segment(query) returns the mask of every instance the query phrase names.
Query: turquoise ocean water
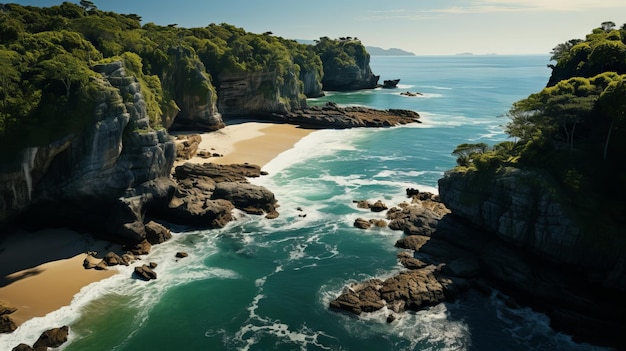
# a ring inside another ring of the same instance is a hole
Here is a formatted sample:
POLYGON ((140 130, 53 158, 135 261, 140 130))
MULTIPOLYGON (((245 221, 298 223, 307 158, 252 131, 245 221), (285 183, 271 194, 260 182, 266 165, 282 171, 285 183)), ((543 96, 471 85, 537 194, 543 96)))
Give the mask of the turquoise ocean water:
POLYGON ((281 216, 273 221, 238 213, 238 220, 222 230, 198 231, 176 226, 173 240, 155 247, 145 261, 157 261, 158 280, 147 282, 130 279, 132 266, 116 276, 83 289, 70 306, 24 324, 14 334, 0 336, 1 351, 27 340, 35 341, 43 329, 50 326, 71 325, 70 340, 61 350, 361 350, 597 350, 593 346, 573 344, 568 336, 550 330, 548 318, 529 309, 509 310, 497 295, 487 297, 471 292, 457 302, 443 304, 415 313, 408 313, 389 325, 385 320, 386 311, 356 317, 327 310, 328 303, 349 283, 375 277, 385 278, 399 271, 394 244, 403 234, 386 229, 360 230, 352 227, 355 218, 376 216, 353 205, 352 200, 382 200, 390 206, 403 202, 407 186, 435 192, 438 178, 456 163, 450 152, 461 142, 493 143, 507 139, 502 126, 508 121, 502 116, 514 102, 542 89, 549 77, 548 56, 491 56, 405 57, 372 57, 371 67, 382 79, 402 79, 396 90, 381 89, 343 93, 329 93, 326 97, 309 101, 312 105, 332 101, 339 104, 416 110, 422 117, 423 124, 383 129, 326 130, 314 132, 264 167, 271 175, 253 181, 271 189, 279 200, 281 216), (178 261, 173 257, 176 251, 187 251, 191 256, 178 261), (400 96, 401 91, 421 92, 419 97, 400 96))

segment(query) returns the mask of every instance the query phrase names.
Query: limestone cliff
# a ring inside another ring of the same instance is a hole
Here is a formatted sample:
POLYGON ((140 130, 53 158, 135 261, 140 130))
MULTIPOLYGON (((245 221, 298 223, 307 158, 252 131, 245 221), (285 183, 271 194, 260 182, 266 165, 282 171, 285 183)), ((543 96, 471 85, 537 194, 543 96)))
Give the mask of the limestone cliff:
MULTIPOLYGON (((113 204, 124 202, 123 197, 129 190, 141 187, 144 183, 168 176, 175 156, 175 145, 165 130, 153 130, 149 125, 145 102, 137 78, 127 75, 121 61, 93 67, 102 77, 94 77, 100 86, 97 106, 92 116, 88 116, 92 121, 80 134, 69 135, 47 146, 27 149, 23 152, 21 164, 13 164, 13 171, 5 171, 0 176, 3 181, 0 187, 0 221, 11 219, 29 207, 39 219, 63 222, 63 218, 72 218, 79 224, 91 221, 90 213, 98 214, 93 218, 107 218, 107 211, 118 211, 113 204)), ((114 228, 116 220, 125 220, 120 217, 111 217, 110 230, 100 228, 104 231, 120 234, 120 240, 135 240, 137 237, 125 237, 125 233, 114 228)), ((160 193, 152 189, 149 197, 163 196, 170 191, 166 185, 160 193)), ((136 210, 135 217, 142 215, 136 210)), ((89 225, 96 227, 99 223, 89 225)))
POLYGON ((226 73, 219 74, 219 87, 218 91, 219 101, 219 109, 224 116, 238 116, 261 115, 276 113, 285 113, 295 108, 302 108, 307 104, 295 72, 288 72, 282 76, 274 71, 263 71, 261 72, 226 73))
POLYGON ((527 253, 541 257, 555 264, 565 266, 582 273, 581 277, 606 287, 626 290, 626 249, 622 240, 612 240, 603 235, 598 224, 598 232, 586 233, 569 212, 566 205, 548 185, 551 180, 540 172, 509 169, 494 174, 485 174, 481 172, 448 172, 439 182, 440 197, 447 207, 456 215, 527 253))
POLYGON ((322 89, 322 85, 321 78, 319 74, 316 70, 302 70, 300 73, 300 79, 303 83, 304 87, 304 93, 308 98, 312 98, 324 96, 323 90, 322 89))
POLYGON ((217 95, 216 90, 204 66, 195 53, 190 48, 176 47, 169 50, 170 61, 177 63, 163 73, 163 84, 174 98, 180 110, 172 122, 164 125, 170 129, 197 130, 213 131, 225 127, 217 106, 217 95))

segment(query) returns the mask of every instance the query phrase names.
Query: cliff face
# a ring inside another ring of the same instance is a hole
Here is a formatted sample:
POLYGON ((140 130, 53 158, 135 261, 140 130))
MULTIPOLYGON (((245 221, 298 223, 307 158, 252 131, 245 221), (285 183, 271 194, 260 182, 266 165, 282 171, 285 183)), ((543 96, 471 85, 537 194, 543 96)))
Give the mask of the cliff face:
POLYGON ((300 79, 302 80, 304 87, 304 93, 308 98, 312 98, 324 96, 322 88, 321 78, 315 70, 303 70, 300 74, 300 79))
POLYGON ((173 68, 164 74, 163 85, 169 88, 173 94, 180 110, 173 121, 172 125, 165 125, 171 129, 196 130, 215 131, 225 126, 217 107, 217 94, 210 78, 204 66, 192 50, 178 47, 168 50, 172 61, 177 63, 173 68))
MULTIPOLYGON (((82 212, 95 211, 102 215, 112 208, 106 204, 119 202, 129 189, 137 188, 149 181, 168 176, 175 157, 175 145, 165 130, 154 130, 150 128, 145 103, 139 84, 135 78, 127 75, 121 62, 97 66, 93 69, 102 74, 100 93, 96 110, 91 118, 93 122, 79 135, 69 135, 53 144, 38 148, 29 148, 23 154, 21 165, 15 165, 13 171, 4 172, 0 176, 3 180, 0 191, 1 220, 11 219, 28 207, 45 210, 41 217, 72 216, 82 212), (131 101, 124 101, 123 96, 131 101), (46 207, 51 202, 54 206, 46 207)), ((79 222, 88 218, 77 218, 79 222)))
POLYGON ((219 77, 220 82, 219 89, 219 109, 224 116, 235 116, 258 115, 277 113, 285 113, 293 109, 306 107, 306 101, 294 72, 289 72, 281 78, 276 72, 263 72, 225 73, 221 73, 219 77))
POLYGON ((451 172, 439 180, 440 197, 447 207, 455 214, 525 252, 539 256, 553 263, 570 267, 586 273, 586 279, 600 283, 605 287, 626 290, 626 256, 622 242, 608 242, 601 233, 585 233, 567 211, 556 195, 543 185, 549 180, 540 173, 513 169, 493 175, 487 175, 474 172, 463 173, 451 172))
POLYGON ((325 62, 324 65, 324 76, 322 80, 323 90, 340 91, 366 89, 371 89, 376 88, 379 78, 379 76, 374 75, 370 66, 370 56, 366 55, 362 61, 357 63, 357 64, 339 68, 325 62))

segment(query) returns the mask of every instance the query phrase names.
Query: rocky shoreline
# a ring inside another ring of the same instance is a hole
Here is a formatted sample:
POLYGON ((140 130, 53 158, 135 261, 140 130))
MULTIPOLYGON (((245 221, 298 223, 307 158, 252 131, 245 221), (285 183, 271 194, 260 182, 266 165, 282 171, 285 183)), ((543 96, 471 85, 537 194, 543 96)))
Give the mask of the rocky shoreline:
MULTIPOLYGON (((330 303, 329 308, 354 314, 377 311, 385 307, 390 311, 386 321, 391 322, 401 317, 402 312, 419 310, 443 302, 452 301, 462 296, 468 289, 474 289, 488 296, 500 291, 509 296, 505 304, 511 308, 530 307, 549 316, 553 328, 572 335, 575 341, 620 348, 626 346, 626 341, 620 331, 625 331, 623 295, 619 289, 607 287, 581 278, 580 271, 547 260, 532 253, 521 250, 450 211, 438 196, 407 188, 408 201, 389 209, 379 201, 375 204, 355 200, 357 207, 377 211, 384 207, 390 230, 403 230, 404 236, 394 244, 400 251, 397 255, 399 262, 407 269, 385 280, 377 279, 354 283, 347 287, 330 303)), ((380 227, 386 225, 379 220, 360 218, 354 222, 355 227, 365 230, 373 225, 380 227)))

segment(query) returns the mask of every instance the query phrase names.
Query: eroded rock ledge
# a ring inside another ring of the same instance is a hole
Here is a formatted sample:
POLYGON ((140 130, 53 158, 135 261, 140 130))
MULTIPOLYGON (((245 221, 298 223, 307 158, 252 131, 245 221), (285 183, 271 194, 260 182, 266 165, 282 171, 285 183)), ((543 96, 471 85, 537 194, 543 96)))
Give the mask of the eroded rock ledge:
POLYGON ((247 177, 258 177, 264 174, 257 165, 244 164, 234 165, 221 165, 210 163, 198 164, 186 163, 175 168, 174 177, 177 185, 174 194, 166 207, 157 209, 159 215, 172 222, 206 228, 221 228, 233 219, 232 210, 236 208, 250 214, 264 215, 268 218, 274 218, 278 216, 275 195, 265 187, 255 185, 248 182, 247 177))
POLYGON ((410 110, 395 109, 381 110, 357 106, 340 107, 335 103, 329 102, 323 106, 315 106, 302 109, 295 109, 284 114, 272 114, 273 118, 279 121, 314 128, 336 128, 340 129, 358 127, 387 127, 413 123, 420 123, 418 113, 410 110))

